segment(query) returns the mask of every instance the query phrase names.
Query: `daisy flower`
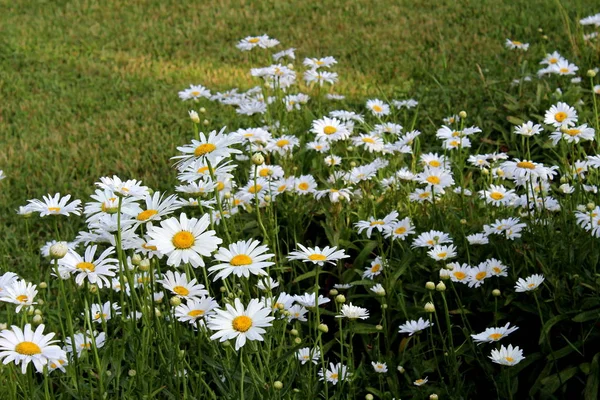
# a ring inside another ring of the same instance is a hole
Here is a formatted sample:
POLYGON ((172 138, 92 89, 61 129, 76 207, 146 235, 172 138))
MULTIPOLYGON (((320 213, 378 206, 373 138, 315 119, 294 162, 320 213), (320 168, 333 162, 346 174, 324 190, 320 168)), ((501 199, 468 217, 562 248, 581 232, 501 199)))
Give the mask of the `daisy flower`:
POLYGON ((562 139, 568 143, 579 143, 580 140, 594 140, 595 136, 595 130, 586 124, 583 125, 575 127, 570 128, 564 127, 560 129, 560 131, 553 132, 550 136, 550 138, 555 146, 556 146, 561 139, 562 139))
POLYGON ((410 320, 403 324, 399 326, 399 333, 409 333, 409 337, 410 336, 423 330, 434 325, 427 321, 422 318, 417 319, 419 320, 410 320))
POLYGON ((211 272, 219 271, 214 278, 216 280, 225 278, 232 274, 238 277, 244 276, 245 278, 249 278, 250 274, 257 275, 267 275, 264 269, 274 264, 274 262, 266 261, 274 256, 274 254, 264 254, 269 251, 268 246, 260 245, 259 241, 250 239, 247 241, 240 241, 229 245, 229 248, 219 248, 218 253, 214 255, 215 259, 222 262, 220 264, 207 268, 211 272))
POLYGON ((160 192, 156 192, 151 195, 147 194, 145 197, 146 209, 132 216, 137 220, 137 223, 143 223, 160 220, 164 216, 170 214, 180 207, 177 203, 177 199, 176 195, 171 195, 165 198, 163 196, 160 192))
POLYGON ((289 135, 283 135, 277 138, 274 138, 268 142, 266 149, 270 151, 274 152, 280 155, 285 155, 292 152, 295 147, 299 146, 299 139, 293 136, 289 135))
POLYGON ((112 191, 108 189, 96 189, 95 194, 89 196, 96 201, 86 203, 84 210, 84 214, 88 217, 86 221, 88 223, 96 220, 103 215, 110 214, 108 215, 116 214, 119 209, 119 199, 121 199, 121 213, 128 215, 136 215, 143 210, 141 208, 137 203, 138 198, 130 197, 119 197, 112 191))
POLYGON ((371 153, 374 152, 379 152, 383 151, 384 147, 384 143, 383 139, 379 136, 372 134, 361 134, 357 137, 353 137, 352 141, 355 146, 362 146, 371 153))
POLYGON ((386 292, 382 285, 378 283, 378 284, 373 285, 370 289, 372 292, 379 296, 383 296, 387 293, 386 292))
POLYGON ((421 386, 427 383, 428 381, 428 377, 426 377, 424 378, 415 380, 413 383, 416 386, 421 386))
POLYGON ((336 203, 341 201, 339 200, 345 200, 349 202, 350 198, 353 194, 352 187, 347 188, 343 188, 337 189, 333 188, 317 191, 315 193, 315 199, 319 200, 325 196, 329 196, 328 197, 331 203, 336 203))
POLYGON ((209 216, 206 214, 199 220, 195 218, 188 219, 186 214, 182 213, 179 220, 174 217, 161 221, 161 227, 149 227, 148 234, 151 239, 147 244, 156 247, 159 252, 168 256, 167 264, 171 266, 178 266, 184 263, 189 263, 195 268, 205 265, 202 256, 208 257, 223 240, 215 236, 215 231, 205 231, 209 224, 209 216))
POLYGON ((308 311, 306 308, 298 304, 296 304, 286 309, 289 313, 288 319, 288 323, 295 319, 302 322, 307 322, 307 317, 306 319, 305 315, 308 311))
POLYGON ((319 86, 323 86, 324 83, 335 84, 338 80, 338 74, 333 72, 322 71, 314 69, 312 69, 304 72, 303 78, 307 85, 311 86, 315 84, 319 84, 319 86))
POLYGON ((377 256, 373 262, 372 262, 370 267, 367 267, 363 273, 363 278, 372 279, 376 276, 381 274, 383 270, 384 266, 383 265, 382 259, 378 256, 378 258, 377 256))
POLYGON ((549 71, 561 75, 574 75, 580 69, 576 65, 571 63, 565 59, 563 59, 554 64, 549 67, 549 71))
POLYGON ((371 99, 367 101, 366 106, 371 112, 374 115, 378 117, 384 116, 390 114, 390 109, 389 105, 378 99, 371 99))
POLYGON ((495 185, 491 184, 489 189, 480 191, 480 198, 485 200, 489 204, 497 206, 510 204, 515 197, 515 191, 511 189, 507 190, 504 186, 500 185, 495 185))
POLYGON ((499 350, 496 349, 492 350, 491 355, 488 357, 494 362, 502 365, 511 366, 518 364, 522 360, 524 359, 522 350, 518 346, 514 347, 510 345, 506 348, 503 344, 499 350))
POLYGON ((123 181, 114 174, 112 178, 108 177, 101 177, 99 182, 95 184, 102 189, 108 190, 114 193, 118 196, 125 197, 141 197, 145 196, 148 192, 148 187, 140 185, 142 182, 134 179, 123 181))
POLYGON ((320 358, 320 350, 316 348, 315 349, 311 349, 308 347, 307 347, 299 349, 296 353, 296 355, 298 359, 301 363, 303 365, 307 363, 305 362, 311 361, 316 365, 317 365, 320 358))
POLYGON ((470 288, 477 288, 481 286, 486 278, 488 278, 492 276, 489 266, 487 262, 481 262, 478 266, 470 268, 468 272, 467 283, 470 288))
POLYGON ((98 349, 102 348, 104 346, 106 339, 106 334, 103 332, 100 333, 96 331, 92 332, 88 330, 87 332, 83 333, 78 333, 74 334, 74 346, 72 340, 70 336, 65 337, 65 349, 67 353, 72 353, 76 351, 79 357, 84 350, 91 350, 95 341, 95 348, 98 349), (94 339, 92 342, 92 334, 94 339))
POLYGON ((0 301, 17 304, 16 312, 18 313, 25 306, 29 306, 38 303, 33 301, 38 292, 36 289, 37 286, 27 282, 24 280, 17 280, 7 287, 1 293, 0 301))
POLYGON ((405 217, 404 219, 390 223, 384 230, 384 237, 389 238, 405 240, 407 236, 415 233, 415 228, 411 221, 409 217, 405 217))
POLYGON ((347 318, 352 320, 359 319, 367 319, 369 316, 369 311, 365 308, 354 306, 350 303, 351 304, 343 304, 340 313, 340 315, 336 315, 336 318, 347 318))
POLYGON ((529 47, 529 43, 523 43, 519 41, 511 40, 507 38, 505 44, 506 47, 510 49, 517 49, 525 51, 527 51, 529 47))
POLYGON ((341 380, 345 380, 349 378, 351 374, 348 372, 348 368, 340 363, 334 364, 330 362, 330 368, 324 371, 322 367, 318 374, 320 376, 319 380, 323 380, 326 378, 327 381, 335 385, 341 380))
POLYGON ((412 247, 428 247, 432 248, 436 245, 448 243, 452 243, 452 239, 450 238, 449 234, 439 231, 432 230, 427 232, 424 232, 417 237, 413 242, 412 247))
POLYGON ((339 110, 334 110, 328 114, 332 117, 341 119, 343 121, 355 121, 360 123, 364 123, 364 119, 362 115, 357 113, 353 111, 339 110))
POLYGON ((92 304, 90 309, 92 322, 93 321, 97 323, 102 323, 103 320, 107 321, 111 320, 114 316, 121 315, 120 306, 116 302, 111 304, 112 302, 108 301, 101 305, 96 303, 92 304))
POLYGON ((554 52, 550 54, 546 54, 544 58, 540 63, 540 64, 551 65, 556 64, 560 61, 565 59, 556 51, 554 51, 554 52))
POLYGON ((524 123, 521 125, 515 127, 514 133, 520 135, 529 137, 540 134, 543 130, 543 129, 540 124, 535 124, 531 121, 527 121, 529 122, 524 123))
POLYGON ((432 249, 428 251, 428 255, 433 259, 437 261, 441 261, 456 257, 457 253, 456 252, 456 247, 453 245, 435 245, 432 249))
POLYGON ((427 185, 427 189, 431 191, 433 189, 434 192, 443 193, 443 189, 450 186, 454 185, 454 180, 449 170, 439 168, 435 168, 425 167, 424 171, 416 175, 416 179, 420 182, 427 185))
POLYGON ((492 276, 500 276, 505 277, 509 275, 507 273, 508 267, 502 263, 502 261, 500 261, 494 258, 492 258, 485 261, 485 262, 489 271, 492 276))
POLYGON ((178 93, 179 98, 184 101, 189 100, 197 100, 203 97, 206 98, 210 98, 211 94, 208 89, 201 85, 190 85, 190 87, 178 93))
POLYGON ((52 197, 49 193, 48 196, 43 196, 43 201, 36 199, 28 200, 28 205, 26 206, 30 212, 39 212, 41 217, 44 217, 50 215, 62 215, 69 216, 70 214, 79 215, 81 214, 80 206, 81 202, 80 200, 75 200, 68 204, 67 204, 71 197, 71 195, 67 195, 61 198, 60 192, 52 197))
POLYGON ((85 252, 83 257, 75 251, 70 249, 64 258, 58 260, 59 270, 61 270, 75 276, 75 283, 80 286, 83 285, 84 279, 88 280, 90 284, 96 284, 100 288, 110 285, 109 277, 115 277, 115 272, 118 268, 118 259, 108 257, 113 255, 114 247, 109 247, 96 258, 95 257, 97 245, 93 245, 86 248, 85 252))
POLYGON ((499 235, 504 234, 507 239, 512 240, 521 237, 521 230, 527 226, 527 224, 523 223, 522 224, 518 218, 509 218, 507 219, 497 219, 493 224, 489 225, 484 225, 483 229, 486 235, 495 234, 499 235))
POLYGON ((329 68, 334 65, 338 63, 337 62, 334 57, 328 56, 327 57, 319 58, 305 58, 303 62, 303 65, 310 68, 314 69, 321 68, 329 68))
POLYGON ((272 309, 264 307, 262 303, 257 299, 252 299, 245 309, 239 298, 236 298, 233 306, 230 304, 226 304, 224 309, 215 309, 216 314, 210 317, 207 322, 208 329, 218 331, 209 338, 212 340, 219 339, 220 342, 236 338, 235 349, 236 351, 246 344, 246 340, 263 340, 262 334, 266 332, 263 328, 272 326, 271 322, 275 318, 269 315, 272 309))
POLYGON ((4 294, 3 293, 6 289, 6 288, 10 286, 19 279, 18 275, 12 272, 7 272, 1 275, 0 276, 0 296, 4 294))
POLYGON ((376 362, 371 362, 375 372, 378 373, 384 373, 388 372, 388 369, 386 363, 376 362))
POLYGON ((312 127, 311 132, 316 133, 316 140, 335 141, 346 139, 350 136, 350 132, 346 124, 335 118, 322 117, 324 118, 319 119, 312 122, 312 127))
POLYGON ((317 298, 315 293, 306 293, 303 295, 295 295, 294 298, 296 302, 305 307, 313 307, 322 305, 330 302, 331 300, 321 295, 320 294, 317 298))
POLYGON ((227 158, 234 154, 241 154, 241 151, 230 147, 241 142, 241 138, 237 135, 229 134, 225 134, 225 127, 218 132, 212 131, 206 136, 203 132, 199 132, 199 140, 192 140, 191 144, 176 148, 184 154, 171 158, 177 160, 177 164, 180 168, 184 168, 199 159, 203 159, 215 165, 223 158, 227 158))
POLYGON ((508 323, 503 327, 487 328, 484 332, 477 334, 472 334, 471 336, 475 342, 479 343, 494 342, 498 341, 507 336, 518 329, 516 326, 510 327, 510 323, 508 323))
POLYGON ((203 296, 199 298, 192 298, 188 299, 186 304, 181 304, 175 308, 175 317, 181 322, 188 322, 193 325, 200 320, 203 324, 204 319, 214 313, 213 309, 219 306, 218 305, 217 301, 210 297, 203 296))
POLYGON ((297 193, 303 195, 308 194, 312 194, 316 192, 317 184, 314 177, 311 175, 303 175, 295 179, 295 189, 297 193))
POLYGON ((451 269, 449 272, 450 279, 454 282, 459 282, 464 284, 468 284, 469 280, 469 276, 471 269, 470 265, 464 264, 454 263, 450 263, 446 266, 451 269))
POLYGON ((6 364, 13 362, 17 365, 21 365, 21 373, 25 374, 29 363, 32 362, 37 372, 41 374, 50 360, 66 359, 66 352, 56 345, 57 340, 52 340, 55 334, 51 333, 44 335, 44 324, 39 325, 34 332, 30 324, 26 324, 23 330, 18 327, 13 325, 10 330, 6 329, 0 332, 0 359, 6 364))
POLYGON ((524 292, 533 291, 537 289, 541 285, 545 279, 542 274, 535 274, 523 279, 524 278, 519 278, 515 285, 515 292, 524 292))
POLYGON ((467 241, 472 245, 479 245, 488 244, 489 242, 488 236, 482 233, 475 233, 477 234, 473 234, 466 236, 467 241))
POLYGON ((295 48, 290 48, 279 52, 272 55, 273 60, 278 62, 281 58, 286 57, 292 59, 290 60, 295 60, 295 48))
POLYGON ((156 282, 162 284, 164 288, 168 290, 176 296, 190 300, 195 298, 207 296, 209 293, 202 284, 198 284, 195 278, 189 281, 184 273, 180 273, 171 271, 167 271, 163 276, 163 279, 156 282))
POLYGON ((373 230, 375 229, 380 232, 389 230, 391 225, 396 222, 397 222, 398 212, 394 211, 387 215, 382 219, 376 219, 375 217, 371 217, 366 221, 360 221, 354 224, 354 227, 357 228, 358 234, 361 234, 363 230, 367 229, 366 230, 367 237, 370 238, 373 230))
POLYGON ((318 245, 313 248, 307 248, 300 244, 297 244, 301 251, 294 251, 289 253, 288 260, 300 260, 304 262, 311 262, 320 266, 323 266, 325 262, 335 265, 337 260, 350 257, 345 254, 344 250, 337 250, 337 246, 331 247, 327 246, 322 249, 320 249, 318 245))
POLYGON ((259 278, 257 285, 258 288, 263 291, 266 291, 274 289, 280 286, 279 282, 274 280, 270 277, 261 277, 263 278, 259 278))
POLYGON ((445 156, 432 153, 425 154, 421 154, 420 159, 422 165, 427 167, 436 168, 443 168, 445 169, 450 167, 450 163, 445 156))
POLYGON ((552 125, 559 128, 564 125, 570 126, 575 125, 578 116, 576 111, 574 108, 563 102, 558 102, 557 104, 552 106, 545 114, 544 124, 552 125))

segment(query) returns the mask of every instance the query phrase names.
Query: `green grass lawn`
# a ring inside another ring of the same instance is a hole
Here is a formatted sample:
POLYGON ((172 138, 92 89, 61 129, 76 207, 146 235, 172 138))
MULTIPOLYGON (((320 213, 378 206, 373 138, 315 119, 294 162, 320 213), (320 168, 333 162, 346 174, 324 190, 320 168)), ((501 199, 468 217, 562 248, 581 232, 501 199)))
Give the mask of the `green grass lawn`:
MULTIPOLYGON (((485 115, 494 115, 502 105, 498 103, 497 82, 503 87, 518 74, 513 55, 503 49, 506 37, 530 42, 542 58, 540 48, 574 52, 570 57, 574 63, 582 62, 569 36, 580 42, 580 28, 572 22, 565 26, 564 14, 573 22, 596 11, 590 2, 581 0, 564 2, 536 0, 501 1, 351 1, 257 2, 101 1, 60 1, 34 2, 1 0, 0 5, 0 167, 8 177, 0 190, 0 233, 17 246, 24 231, 15 225, 14 210, 28 199, 60 191, 85 199, 100 176, 115 174, 125 178, 137 178, 154 188, 170 188, 176 179, 168 160, 188 135, 187 104, 180 103, 176 92, 192 83, 205 85, 213 91, 236 87, 249 88, 258 83, 249 76, 249 67, 267 65, 268 59, 251 64, 248 55, 237 50, 234 45, 245 36, 266 33, 282 41, 280 48, 297 47, 297 57, 334 55, 341 81, 333 90, 346 96, 353 107, 368 97, 401 98, 416 97, 421 103, 418 129, 433 130, 442 117, 463 109, 474 115, 487 136, 494 133, 485 115)), ((217 106, 207 102, 207 116, 213 129, 230 123, 217 106)), ((5 257, 14 257, 19 251, 5 249, 5 257)))

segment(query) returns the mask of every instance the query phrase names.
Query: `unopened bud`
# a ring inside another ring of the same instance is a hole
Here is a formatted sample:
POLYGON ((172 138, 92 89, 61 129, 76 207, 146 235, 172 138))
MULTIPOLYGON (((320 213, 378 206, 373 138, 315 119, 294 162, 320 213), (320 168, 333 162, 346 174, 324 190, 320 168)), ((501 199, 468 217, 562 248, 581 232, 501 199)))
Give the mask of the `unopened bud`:
POLYGON ((137 370, 131 369, 128 371, 128 375, 131 377, 132 377, 136 376, 137 372, 135 371, 137 370))
POLYGON ((175 307, 180 305, 182 302, 181 298, 177 297, 178 296, 174 296, 170 298, 170 304, 175 307))
POLYGON ((41 289, 46 289, 48 286, 46 282, 40 282, 38 286, 41 289))
POLYGON ((197 124, 200 123, 200 119, 198 114, 196 111, 192 110, 188 111, 190 119, 195 123, 197 124))
POLYGON ((297 336, 299 334, 298 330, 294 329, 292 329, 291 331, 290 329, 290 334, 293 336, 297 336))
POLYGON ((335 296, 339 294, 337 293, 339 293, 337 289, 332 289, 329 291, 329 295, 331 296, 335 296))
POLYGON ((69 249, 66 243, 64 242, 59 242, 52 245, 49 250, 50 257, 53 259, 62 259, 67 253, 69 249))
POLYGON ((336 296, 335 301, 338 303, 345 303, 346 301, 346 299, 344 295, 340 294, 336 296))
POLYGON ((274 389, 279 390, 281 390, 283 387, 283 383, 280 381, 275 381, 273 384, 274 389))
POLYGON ((264 156, 260 153, 254 153, 252 156, 251 161, 252 159, 253 164, 257 165, 261 165, 265 163, 264 156))
POLYGON ((466 219, 462 219, 461 218, 460 223, 463 225, 467 224, 467 220, 466 219))
POLYGON ((298 337, 297 336, 294 340, 295 344, 300 344, 302 341, 302 339, 298 337))
POLYGON ((141 255, 136 253, 136 254, 133 255, 131 259, 131 262, 134 266, 138 266, 140 262, 142 259, 141 255))
POLYGON ((499 289, 495 289, 492 291, 492 295, 495 297, 497 297, 501 296, 501 291, 499 289))
POLYGON ((388 308, 388 304, 385 303, 381 305, 382 309, 386 310, 388 308))
POLYGON ((365 395, 365 400, 372 400, 374 399, 373 395, 369 393, 370 394, 365 395))
POLYGON ((319 324, 318 326, 318 330, 324 333, 327 333, 328 331, 329 330, 327 325, 325 324, 319 324))
POLYGON ((377 325, 376 324, 375 329, 379 331, 383 330, 383 326, 381 325, 377 325))
POLYGON ((597 74, 595 70, 591 69, 587 71, 587 76, 591 78, 594 78, 597 74))
POLYGON ((446 290, 446 285, 442 282, 441 281, 437 284, 436 289, 436 290, 442 292, 446 290))
POLYGON ((35 309, 34 312, 35 315, 42 315, 42 311, 39 309, 35 309))
POLYGON ((203 107, 202 106, 199 110, 200 113, 206 113, 206 109, 203 107))
POLYGON ((590 202, 589 204, 588 202, 586 206, 588 210, 593 210, 595 208, 595 204, 594 202, 590 202))
POLYGON ((425 286, 427 288, 425 289, 431 290, 435 290, 436 287, 434 282, 428 281, 425 286))
POLYGON ((405 368, 403 366, 399 365, 397 368, 398 371, 402 374, 406 373, 405 372, 405 368))
POLYGON ((429 397, 430 400, 438 400, 438 395, 436 394, 431 394, 429 397))
POLYGON ((32 320, 35 325, 38 325, 42 323, 43 321, 43 319, 41 315, 35 315, 32 320))
POLYGON ((98 286, 94 284, 95 285, 90 285, 88 289, 90 293, 95 294, 97 293, 99 289, 98 290, 98 286))
POLYGON ((465 111, 460 111, 459 114, 458 114, 461 119, 465 119, 467 116, 467 112, 465 111))
POLYGON ((140 261, 139 266, 138 265, 139 270, 144 272, 149 271, 150 267, 150 260, 147 258, 145 258, 140 261))
POLYGON ((435 312, 435 307, 433 303, 431 302, 427 302, 424 307, 425 311, 429 313, 431 313, 435 312))

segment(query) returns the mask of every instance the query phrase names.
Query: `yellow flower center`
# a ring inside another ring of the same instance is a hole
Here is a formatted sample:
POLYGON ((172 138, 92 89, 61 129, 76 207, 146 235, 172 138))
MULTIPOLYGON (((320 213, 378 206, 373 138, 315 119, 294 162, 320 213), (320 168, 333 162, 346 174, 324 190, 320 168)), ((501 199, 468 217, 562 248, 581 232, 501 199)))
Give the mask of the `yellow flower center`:
POLYGON ((518 163, 515 165, 519 168, 521 168, 533 170, 535 169, 535 165, 531 162, 527 161, 522 161, 518 163))
POLYGON ((338 379, 339 375, 338 373, 332 373, 330 377, 332 379, 338 379))
POLYGON ((233 329, 239 332, 245 332, 249 330, 251 328, 252 324, 252 320, 249 316, 241 316, 235 317, 232 322, 232 325, 233 329))
POLYGON ((247 41, 250 43, 255 44, 259 42, 259 38, 252 38, 247 41))
POLYGON ((454 277, 459 280, 462 280, 466 278, 466 273, 465 273, 461 271, 456 271, 458 272, 453 272, 454 277))
POLYGON ((492 192, 490 195, 491 198, 495 200, 500 200, 504 198, 505 197, 502 193, 498 192, 492 192))
POLYGON ((404 234, 407 230, 405 227, 398 227, 398 228, 394 230, 394 233, 398 235, 404 234))
POLYGON ((16 345, 15 350, 18 353, 22 355, 26 355, 31 356, 37 354, 41 354, 42 352, 40 347, 35 343, 28 341, 24 341, 16 345))
POLYGON ((581 130, 574 128, 570 129, 567 129, 565 133, 573 137, 579 135, 581 132, 581 130))
POLYGON ((549 64, 554 64, 558 62, 558 59, 553 57, 553 59, 552 57, 549 61, 549 64))
POLYGON ((290 143, 289 140, 283 139, 281 139, 276 142, 276 146, 282 148, 290 143))
POLYGON ((377 105, 373 105, 372 108, 372 110, 378 113, 382 112, 383 110, 383 108, 381 106, 377 105))
POLYGON ((220 191, 224 189, 225 188, 225 184, 222 182, 217 182, 217 186, 216 187, 217 191, 220 191))
POLYGON ((513 45, 518 46, 522 45, 522 42, 516 41, 512 41, 513 45))
POLYGON ((375 140, 372 138, 368 137, 364 137, 363 139, 362 137, 362 140, 364 143, 375 144, 375 140))
POLYGON ((376 220, 378 221, 372 221, 370 224, 370 226, 380 225, 384 225, 385 223, 385 222, 381 220, 376 220))
POLYGON ((113 214, 117 212, 118 211, 118 207, 117 206, 113 204, 116 199, 114 198, 109 199, 110 202, 111 203, 107 202, 102 203, 101 207, 101 211, 109 214, 113 214))
POLYGON ((320 60, 317 60, 315 63, 315 64, 320 66, 324 64, 324 61, 320 60))
POLYGON ((288 185, 280 185, 277 189, 278 192, 282 192, 286 190, 287 186, 288 185))
POLYGON ((261 191, 262 189, 262 185, 257 184, 255 185, 250 187, 248 190, 250 193, 254 194, 261 191))
POLYGON ((426 382, 422 379, 418 379, 414 382, 418 385, 421 385, 425 383, 426 382))
POLYGON ((438 257, 441 258, 445 258, 447 256, 447 252, 440 252, 442 253, 438 253, 438 257))
POLYGON ((259 171, 259 176, 263 177, 267 177, 269 174, 270 169, 264 168, 259 171))
POLYGON ((321 254, 312 254, 308 256, 309 259, 313 261, 322 261, 326 260, 327 257, 325 255, 321 254))
POLYGON ((439 177, 437 176, 430 176, 426 178, 426 181, 430 183, 435 185, 440 184, 441 181, 439 177))
POLYGON ((76 263, 76 268, 81 270, 83 271, 94 272, 95 270, 95 266, 93 263, 87 262, 81 262, 77 264, 76 263))
POLYGON ((172 239, 172 243, 176 249, 186 249, 190 248, 194 245, 195 241, 195 237, 191 233, 187 231, 180 231, 174 235, 172 239))
POLYGON ((192 90, 191 95, 195 97, 200 95, 200 92, 198 91, 193 91, 192 90))
POLYGON ((28 301, 28 296, 24 295, 20 295, 16 297, 16 301, 17 300, 22 303, 24 303, 28 301))
POLYGON ((304 191, 309 189, 309 184, 305 182, 303 182, 298 185, 298 187, 299 189, 304 191))
POLYGON ((206 143, 198 146, 194 151, 194 155, 197 157, 203 156, 204 155, 210 153, 216 149, 215 145, 210 143, 206 143))
POLYGON ((59 212, 61 208, 59 207, 48 207, 48 211, 53 212, 59 212))
POLYGON ((501 268, 496 266, 497 267, 493 267, 492 269, 496 274, 500 274, 502 271, 502 269, 501 268))
POLYGON ((199 309, 197 310, 193 310, 188 313, 188 316, 195 317, 193 318, 201 316, 204 314, 204 310, 199 310, 199 309))
POLYGON ((177 294, 181 296, 187 296, 190 292, 186 287, 180 286, 176 286, 171 290, 177 294))
POLYGON ((483 279, 487 276, 487 272, 483 271, 480 272, 475 275, 475 278, 479 281, 483 279))
POLYGON ((371 267, 371 272, 374 273, 378 272, 381 268, 381 265, 379 264, 377 264, 371 267))
POLYGON ((202 174, 206 173, 209 169, 209 167, 207 166, 203 166, 199 168, 198 167, 197 173, 202 174))
POLYGON ((329 125, 323 128, 323 132, 327 135, 329 135, 333 134, 337 132, 337 128, 333 126, 329 125))
POLYGON ((508 362, 512 362, 510 363, 514 362, 514 359, 511 357, 507 356, 506 358, 505 356, 505 360, 508 362))
POLYGON ((534 288, 535 286, 535 284, 533 283, 531 283, 526 286, 529 288, 534 288))
POLYGON ((248 265, 252 264, 252 258, 247 255, 243 254, 239 254, 235 256, 230 260, 230 264, 234 266, 239 266, 248 265))
POLYGON ((569 69, 565 67, 562 68, 561 67, 559 71, 562 73, 568 73, 569 71, 569 69))
POLYGON ((457 131, 455 131, 452 133, 452 137, 459 137, 461 136, 461 132, 457 131))
POLYGON ((436 160, 433 160, 429 162, 428 165, 436 168, 440 166, 441 164, 440 162, 436 160))
POLYGON ((503 334, 499 333, 493 333, 488 336, 489 339, 496 341, 503 337, 503 334))
POLYGON ((560 122, 564 121, 567 117, 567 115, 566 113, 561 111, 562 112, 557 112, 554 117, 556 121, 560 122))
POLYGON ((157 214, 158 212, 157 210, 149 209, 150 210, 146 210, 138 214, 137 219, 137 220, 141 221, 145 221, 149 219, 153 216, 157 214))
POLYGON ((430 193, 428 192, 423 192, 419 194, 419 198, 425 199, 430 197, 430 193))
POLYGON ((157 247, 152 245, 148 245, 147 243, 143 243, 141 247, 147 250, 153 251, 157 251, 157 247))
POLYGON ((455 140, 454 140, 450 142, 449 141, 449 145, 453 147, 455 147, 459 146, 460 142, 455 140))

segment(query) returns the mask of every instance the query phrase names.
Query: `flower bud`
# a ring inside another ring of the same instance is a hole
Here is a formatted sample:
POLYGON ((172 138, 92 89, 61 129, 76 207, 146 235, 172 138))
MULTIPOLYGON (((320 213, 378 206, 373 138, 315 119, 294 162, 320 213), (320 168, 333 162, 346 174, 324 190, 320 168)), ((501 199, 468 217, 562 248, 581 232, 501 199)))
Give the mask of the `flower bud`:
POLYGON ((227 290, 225 286, 221 286, 219 289, 221 293, 225 293, 226 291, 227 290))
POLYGON ((450 271, 447 269, 442 269, 439 271, 440 279, 445 280, 450 279, 450 271))
POLYGON ((329 295, 331 296, 335 296, 339 294, 337 293, 339 293, 337 289, 332 289, 329 291, 329 295))
POLYGON ((427 302, 424 307, 425 311, 429 313, 431 313, 435 312, 435 307, 433 303, 431 302, 427 302))
POLYGON ((492 295, 495 297, 497 297, 501 296, 501 291, 499 289, 495 289, 492 291, 492 295))
POLYGON ((34 312, 35 315, 42 315, 42 311, 39 309, 35 309, 34 312))
POLYGON ((203 125, 208 126, 209 125, 209 121, 206 119, 204 120, 203 121, 203 125))
POLYGON ((175 307, 180 305, 182 302, 181 298, 177 297, 178 296, 174 296, 170 298, 170 304, 175 307))
POLYGON ((300 344, 302 341, 302 339, 298 337, 297 336, 294 340, 294 341, 296 344, 300 344))
POLYGON ((467 220, 466 219, 462 219, 461 218, 460 223, 463 225, 467 224, 467 220))
POLYGON ((41 289, 46 289, 48 286, 46 282, 40 282, 38 286, 41 289))
POLYGON ((460 111, 459 114, 458 114, 461 119, 465 119, 467 116, 467 112, 463 110, 464 111, 460 111))
POLYGON ((43 321, 43 319, 41 315, 35 315, 32 320, 34 325, 38 325, 42 323, 43 321))
POLYGON ((381 305, 382 309, 386 310, 388 308, 388 304, 384 303, 381 305))
POLYGON ((265 163, 264 157, 262 154, 257 152, 253 154, 251 159, 254 165, 261 165, 265 163))
POLYGON ((149 271, 150 267, 150 260, 147 258, 145 258, 141 260, 138 267, 140 271, 144 272, 149 271))
POLYGON ((375 329, 379 331, 383 330, 383 326, 381 325, 377 325, 376 324, 375 329))
POLYGON ((112 376, 112 372, 109 370, 108 369, 105 373, 107 377, 108 375, 108 377, 112 376))
POLYGON ((190 119, 195 123, 197 124, 200 123, 200 119, 198 114, 197 112, 193 110, 190 110, 188 111, 190 119))
POLYGON ((398 371, 402 374, 404 374, 405 370, 403 366, 399 365, 397 368, 398 371))
POLYGON ((93 284, 94 285, 89 285, 88 289, 90 293, 95 294, 99 291, 97 290, 99 290, 97 285, 93 284))
POLYGON ((431 394, 429 397, 430 400, 438 400, 438 395, 434 393, 435 394, 431 394))
POLYGON ((427 288, 425 289, 431 290, 435 290, 436 287, 434 282, 428 281, 425 286, 427 288))
POLYGON ((446 290, 446 285, 442 282, 441 281, 437 284, 436 289, 436 290, 442 292, 446 290))
POLYGON ((200 113, 206 113, 206 109, 203 107, 202 106, 199 110, 200 113))
POLYGON ((298 330, 294 329, 292 329, 291 331, 290 329, 290 334, 293 336, 297 336, 299 334, 298 330))
POLYGON ((369 393, 370 394, 365 395, 365 400, 372 400, 374 399, 373 395, 369 393))
POLYGON ((49 252, 51 258, 54 259, 62 259, 67 253, 69 249, 66 243, 64 242, 57 242, 50 247, 49 252))
POLYGON ((132 369, 131 368, 128 372, 128 375, 131 377, 135 377, 137 373, 136 370, 132 369))
POLYGON ((273 384, 274 389, 279 390, 281 390, 283 387, 283 383, 280 381, 275 381, 273 384))
POLYGON ((597 74, 595 70, 591 69, 587 71, 587 76, 591 78, 594 78, 596 75, 597 74))
POLYGON ((340 303, 345 303, 346 301, 346 299, 344 295, 342 294, 340 294, 336 296, 335 300, 336 302, 342 304, 340 303))
POLYGON ((324 333, 327 333, 328 331, 329 330, 327 325, 325 324, 319 324, 318 326, 318 330, 324 333))
POLYGON ((587 203, 586 207, 591 211, 592 210, 595 208, 595 203, 593 202, 589 202, 591 203, 587 203))
POLYGON ((131 259, 131 262, 134 266, 138 266, 140 262, 142 259, 141 255, 136 253, 136 254, 133 255, 131 259))

